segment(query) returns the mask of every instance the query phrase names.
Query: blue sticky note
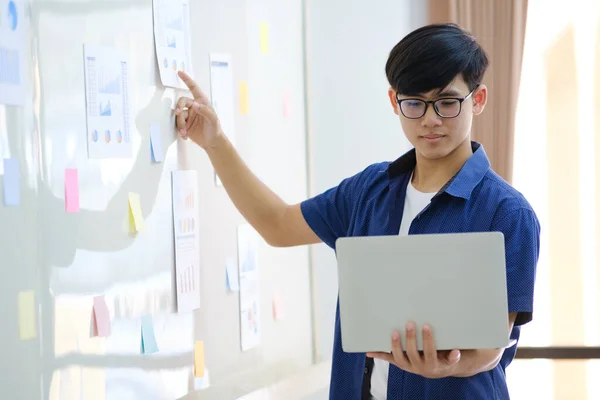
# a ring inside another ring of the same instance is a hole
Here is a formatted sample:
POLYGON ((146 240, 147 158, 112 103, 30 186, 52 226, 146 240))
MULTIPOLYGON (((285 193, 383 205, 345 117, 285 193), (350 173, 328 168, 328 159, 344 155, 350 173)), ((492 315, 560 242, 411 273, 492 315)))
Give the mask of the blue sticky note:
POLYGON ((141 338, 141 348, 140 350, 141 354, 150 354, 158 352, 157 344, 155 338, 152 316, 150 315, 142 315, 141 338))
POLYGON ((4 159, 3 196, 4 205, 9 206, 18 206, 20 202, 20 183, 19 164, 17 159, 11 158, 13 159, 4 159))
POLYGON ((151 148, 152 160, 155 162, 162 162, 164 157, 163 154, 162 143, 160 129, 160 124, 154 124, 149 127, 150 129, 151 148))
POLYGON ((232 257, 227 259, 226 266, 226 280, 227 288, 232 291, 239 291, 239 282, 237 270, 235 262, 232 257))

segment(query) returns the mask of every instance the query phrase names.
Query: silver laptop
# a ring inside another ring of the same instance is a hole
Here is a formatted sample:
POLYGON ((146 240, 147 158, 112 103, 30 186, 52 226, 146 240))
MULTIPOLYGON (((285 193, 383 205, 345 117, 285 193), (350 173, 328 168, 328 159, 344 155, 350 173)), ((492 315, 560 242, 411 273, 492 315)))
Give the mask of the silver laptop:
POLYGON ((417 328, 417 348, 422 351, 422 328, 425 323, 431 326, 437 350, 503 348, 509 346, 508 314, 504 238, 499 231, 478 233, 436 234, 400 236, 353 237, 337 239, 336 246, 338 269, 340 319, 341 325, 342 347, 345 352, 391 352, 391 334, 397 329, 404 345, 407 321, 415 321, 417 328))

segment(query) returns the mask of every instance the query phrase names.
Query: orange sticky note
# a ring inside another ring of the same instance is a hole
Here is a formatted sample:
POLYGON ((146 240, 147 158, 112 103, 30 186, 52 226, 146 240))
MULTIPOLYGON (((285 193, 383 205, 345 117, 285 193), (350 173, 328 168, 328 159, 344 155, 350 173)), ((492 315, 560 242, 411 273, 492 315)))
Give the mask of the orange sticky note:
POLYGON ((280 291, 276 288, 273 292, 273 316, 274 320, 278 321, 283 319, 285 315, 282 298, 281 297, 280 291))
POLYGON ((93 336, 105 337, 110 335, 111 329, 110 317, 108 308, 105 301, 104 296, 95 296, 93 303, 93 313, 92 317, 93 329, 93 336))
POLYGON ((129 192, 129 202, 130 224, 131 232, 133 233, 143 231, 145 226, 144 221, 143 214, 141 209, 140 194, 136 193, 129 192))
POLYGON ((35 300, 34 291, 23 291, 18 294, 18 307, 19 329, 20 340, 28 340, 36 338, 36 321, 35 300))
POLYGON ((264 23, 260 23, 260 41, 261 51, 264 55, 269 53, 269 44, 268 27, 267 23, 263 22, 264 23))
POLYGON ((242 81, 239 85, 239 89, 240 109, 240 113, 243 115, 248 115, 249 113, 248 92, 248 87, 246 82, 242 81))
POLYGON ((65 170, 65 207, 67 213, 75 213, 80 211, 79 202, 78 170, 76 169, 70 168, 65 170))
POLYGON ((205 362, 204 349, 204 345, 203 341, 196 341, 194 347, 194 377, 204 377, 205 371, 205 362))

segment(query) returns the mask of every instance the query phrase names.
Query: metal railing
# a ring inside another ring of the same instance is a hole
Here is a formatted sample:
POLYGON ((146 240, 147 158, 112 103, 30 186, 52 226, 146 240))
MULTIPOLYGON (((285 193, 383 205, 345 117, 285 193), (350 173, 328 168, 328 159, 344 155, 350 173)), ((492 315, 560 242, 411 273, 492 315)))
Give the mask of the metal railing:
POLYGON ((575 360, 600 359, 600 347, 586 346, 552 346, 548 347, 518 347, 515 357, 517 359, 542 359, 565 360, 575 360))

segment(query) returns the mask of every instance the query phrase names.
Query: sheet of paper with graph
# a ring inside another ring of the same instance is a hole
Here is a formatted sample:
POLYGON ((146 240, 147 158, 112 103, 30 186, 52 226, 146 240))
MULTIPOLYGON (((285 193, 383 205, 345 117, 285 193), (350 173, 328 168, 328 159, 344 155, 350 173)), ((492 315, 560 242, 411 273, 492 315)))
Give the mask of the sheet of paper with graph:
POLYGON ((198 182, 197 171, 193 170, 172 171, 173 220, 175 243, 175 273, 177 309, 178 313, 184 313, 200 308, 200 291, 199 268, 200 255, 199 248, 198 211, 198 182))
POLYGON ((261 338, 260 311, 260 279, 258 257, 258 247, 260 243, 260 236, 252 226, 247 223, 238 227, 238 257, 240 297, 239 295, 240 312, 241 348, 243 352, 260 345, 261 338))
POLYGON ((24 104, 26 96, 26 38, 27 32, 25 14, 25 2, 13 0, 0 0, 0 104, 4 104, 20 106, 24 104))
POLYGON ((130 120, 128 72, 128 61, 125 55, 113 47, 90 45, 84 45, 84 59, 86 102, 88 157, 94 159, 117 158, 132 158, 132 144, 130 132, 130 120))
POLYGON ((193 70, 191 63, 190 22, 188 0, 153 0, 153 12, 154 32, 156 55, 161 81, 164 86, 186 89, 186 87, 177 74, 180 69, 191 75, 193 70))

